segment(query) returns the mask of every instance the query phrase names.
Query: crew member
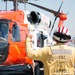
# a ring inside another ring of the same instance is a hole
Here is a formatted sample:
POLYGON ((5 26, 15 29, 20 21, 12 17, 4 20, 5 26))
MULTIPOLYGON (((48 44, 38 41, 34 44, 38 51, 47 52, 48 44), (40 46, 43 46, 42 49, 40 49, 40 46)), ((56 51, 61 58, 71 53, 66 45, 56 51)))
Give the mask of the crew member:
POLYGON ((74 75, 74 71, 75 57, 75 48, 64 44, 69 41, 71 38, 69 31, 65 26, 60 26, 62 27, 58 27, 56 31, 54 32, 53 37, 54 41, 56 41, 56 44, 48 47, 44 47, 37 50, 34 50, 31 45, 32 39, 31 41, 32 36, 29 32, 27 35, 26 45, 27 49, 27 55, 34 60, 38 60, 43 62, 44 66, 44 75, 74 75))

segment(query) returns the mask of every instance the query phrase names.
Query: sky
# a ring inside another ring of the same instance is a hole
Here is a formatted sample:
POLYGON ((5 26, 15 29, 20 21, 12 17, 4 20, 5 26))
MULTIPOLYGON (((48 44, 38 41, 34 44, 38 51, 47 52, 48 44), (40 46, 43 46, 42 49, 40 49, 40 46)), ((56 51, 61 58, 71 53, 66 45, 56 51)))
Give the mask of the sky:
MULTIPOLYGON (((66 15, 68 11, 69 12, 67 16, 67 20, 64 21, 64 25, 68 28, 73 39, 74 36, 75 38, 75 4, 74 0, 64 0, 61 10, 62 11, 63 11, 66 15)), ((48 8, 53 10, 58 11, 59 8, 62 1, 63 0, 39 0, 33 1, 35 0, 29 0, 29 2, 35 3, 39 5, 41 5, 48 8)), ((19 9, 22 10, 33 11, 37 11, 42 13, 49 17, 51 21, 51 23, 53 23, 55 16, 49 12, 43 10, 39 8, 32 6, 28 4, 26 4, 26 8, 24 4, 20 3, 19 5, 19 9)), ((4 2, 0 0, 0 10, 5 10, 5 2, 4 2)), ((13 6, 12 2, 8 2, 7 5, 8 3, 7 8, 9 10, 13 9, 13 6)), ((59 21, 59 17, 56 22, 53 30, 55 30, 57 27, 59 21)))

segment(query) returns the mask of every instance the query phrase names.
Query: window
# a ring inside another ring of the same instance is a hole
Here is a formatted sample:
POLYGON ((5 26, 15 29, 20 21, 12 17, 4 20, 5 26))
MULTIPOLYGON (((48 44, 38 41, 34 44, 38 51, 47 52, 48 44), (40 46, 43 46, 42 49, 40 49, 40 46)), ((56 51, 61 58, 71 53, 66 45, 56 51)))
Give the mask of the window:
POLYGON ((37 47, 44 47, 44 40, 47 39, 47 36, 42 33, 37 33, 37 47))
POLYGON ((20 40, 20 30, 17 24, 15 23, 12 28, 12 41, 17 42, 21 41, 20 40))
POLYGON ((0 37, 4 38, 5 39, 9 38, 8 37, 8 27, 7 23, 5 23, 1 22, 0 25, 0 37))

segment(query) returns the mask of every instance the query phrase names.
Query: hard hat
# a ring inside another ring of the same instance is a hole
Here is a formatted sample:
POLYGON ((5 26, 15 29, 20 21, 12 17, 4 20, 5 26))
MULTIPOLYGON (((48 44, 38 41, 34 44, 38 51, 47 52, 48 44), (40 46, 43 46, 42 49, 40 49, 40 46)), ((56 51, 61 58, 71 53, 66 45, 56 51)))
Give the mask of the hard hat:
POLYGON ((69 28, 64 27, 66 26, 60 26, 62 27, 58 27, 56 31, 55 31, 53 35, 53 39, 59 42, 66 42, 71 39, 70 33, 68 29, 69 28))

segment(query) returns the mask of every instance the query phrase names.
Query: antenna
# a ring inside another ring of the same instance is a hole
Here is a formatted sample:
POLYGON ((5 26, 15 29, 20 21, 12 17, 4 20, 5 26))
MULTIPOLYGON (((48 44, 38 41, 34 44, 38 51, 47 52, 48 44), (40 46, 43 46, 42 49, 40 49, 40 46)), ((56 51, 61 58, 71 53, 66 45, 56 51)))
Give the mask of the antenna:
POLYGON ((23 1, 24 5, 24 10, 26 10, 26 4, 28 1, 29 0, 25 0, 23 1))
POLYGON ((26 2, 24 2, 24 10, 26 10, 26 2))
POLYGON ((18 10, 18 0, 14 0, 13 2, 14 10, 18 10))
POLYGON ((5 9, 7 12, 7 0, 6 3, 5 9))
POLYGON ((72 6, 71 6, 67 13, 67 16, 72 8, 72 6))

